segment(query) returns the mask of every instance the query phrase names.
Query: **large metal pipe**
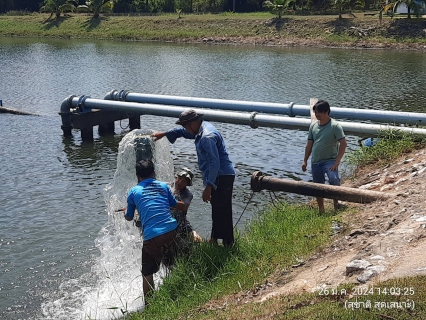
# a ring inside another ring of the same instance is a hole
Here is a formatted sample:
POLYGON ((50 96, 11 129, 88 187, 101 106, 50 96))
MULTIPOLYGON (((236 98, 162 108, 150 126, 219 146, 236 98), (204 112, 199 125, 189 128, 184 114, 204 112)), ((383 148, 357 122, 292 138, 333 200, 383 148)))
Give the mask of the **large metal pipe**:
POLYGON ((310 196, 325 198, 341 200, 358 203, 369 203, 381 199, 385 199, 397 196, 394 194, 368 190, 364 190, 353 188, 306 182, 275 178, 266 176, 260 171, 256 171, 252 174, 251 181, 251 189, 254 191, 268 190, 275 191, 281 191, 293 193, 310 196))
POLYGON ((135 93, 124 90, 113 90, 107 94, 104 99, 109 100, 143 103, 180 106, 199 108, 206 108, 213 109, 252 112, 257 112, 277 114, 287 115, 292 117, 299 115, 309 116, 310 112, 309 105, 306 112, 304 105, 297 105, 292 102, 288 104, 271 103, 246 101, 230 100, 203 98, 176 96, 135 93))
MULTIPOLYGON (((135 93, 124 90, 113 90, 105 96, 105 99, 110 100, 168 105, 182 106, 198 108, 207 108, 225 110, 268 113, 287 115, 292 117, 297 116, 310 116, 310 105, 299 105, 292 102, 288 104, 245 101, 216 99, 165 95, 135 93)), ((406 124, 410 125, 421 124, 426 124, 426 113, 403 112, 348 108, 337 108, 332 108, 330 115, 334 118, 339 119, 359 120, 395 124, 406 124)))
MULTIPOLYGON (((207 120, 221 122, 237 124, 249 125, 253 128, 262 127, 308 130, 311 123, 310 119, 298 118, 293 118, 285 116, 259 114, 255 112, 249 113, 235 112, 204 109, 199 109, 193 108, 199 113, 204 114, 203 118, 207 120)), ((135 114, 145 114, 177 118, 181 112, 185 110, 185 107, 151 104, 144 104, 131 102, 115 101, 95 99, 85 96, 73 97, 71 101, 71 105, 82 112, 89 112, 93 109, 127 112, 135 114)), ((345 132, 360 135, 377 135, 381 130, 392 129, 422 135, 426 135, 426 129, 402 127, 376 124, 369 124, 346 122, 340 122, 345 132)))
POLYGON ((65 137, 68 137, 72 135, 71 130, 72 132, 72 115, 71 111, 72 105, 72 100, 77 96, 73 95, 70 95, 70 96, 63 100, 62 104, 61 105, 59 115, 61 115, 62 123, 61 130, 62 128, 65 137))

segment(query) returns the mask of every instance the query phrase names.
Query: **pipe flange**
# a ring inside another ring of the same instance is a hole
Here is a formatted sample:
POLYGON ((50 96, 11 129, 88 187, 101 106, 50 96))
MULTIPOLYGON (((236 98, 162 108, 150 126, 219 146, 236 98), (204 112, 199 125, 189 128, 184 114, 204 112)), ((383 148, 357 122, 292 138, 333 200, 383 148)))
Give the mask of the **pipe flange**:
POLYGON ((250 115, 250 127, 254 129, 258 128, 258 127, 255 123, 255 116, 259 113, 257 112, 252 112, 250 115))
POLYGON ((121 90, 118 95, 118 101, 126 101, 126 99, 127 95, 131 92, 128 90, 121 90))
POLYGON ((116 96, 118 95, 119 91, 114 89, 107 93, 107 94, 104 98, 104 100, 116 100, 116 96))
POLYGON ((91 111, 91 109, 86 107, 85 106, 84 104, 86 99, 91 97, 89 96, 81 95, 83 96, 80 96, 77 103, 77 107, 76 108, 78 113, 86 113, 91 111))
POLYGON ((288 111, 288 115, 291 117, 295 117, 295 114, 293 112, 293 107, 295 103, 294 102, 290 102, 288 111))

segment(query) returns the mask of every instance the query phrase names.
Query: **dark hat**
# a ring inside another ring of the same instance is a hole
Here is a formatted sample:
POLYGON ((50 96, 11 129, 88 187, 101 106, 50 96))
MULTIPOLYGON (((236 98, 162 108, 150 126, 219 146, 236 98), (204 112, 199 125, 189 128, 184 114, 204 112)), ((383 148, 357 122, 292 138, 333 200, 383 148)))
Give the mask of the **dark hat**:
POLYGON ((192 186, 192 180, 194 176, 194 175, 191 170, 185 167, 175 176, 178 177, 185 177, 189 179, 189 186, 192 186))
POLYGON ((183 111, 179 116, 179 120, 175 122, 177 123, 175 124, 184 125, 200 118, 204 115, 202 114, 197 114, 197 112, 196 111, 192 109, 190 109, 183 111))

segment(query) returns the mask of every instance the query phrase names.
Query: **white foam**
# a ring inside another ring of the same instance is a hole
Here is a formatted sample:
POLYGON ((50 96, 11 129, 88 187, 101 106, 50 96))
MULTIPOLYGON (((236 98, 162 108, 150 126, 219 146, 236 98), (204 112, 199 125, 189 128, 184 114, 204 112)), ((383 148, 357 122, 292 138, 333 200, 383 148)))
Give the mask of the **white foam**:
MULTIPOLYGON (((103 320, 116 319, 122 317, 128 313, 142 309, 144 305, 142 285, 141 266, 141 256, 142 240, 139 229, 123 218, 123 212, 114 212, 120 208, 125 208, 128 190, 137 184, 135 169, 136 156, 135 147, 135 138, 149 135, 151 131, 134 130, 125 135, 119 145, 117 167, 112 183, 107 185, 104 190, 104 195, 108 216, 108 220, 99 233, 94 245, 100 250, 100 255, 96 259, 90 274, 84 274, 80 278, 67 280, 60 286, 61 298, 54 301, 48 301, 42 305, 43 315, 48 319, 80 319, 103 320)), ((174 169, 167 139, 162 139, 154 143, 152 140, 153 150, 153 160, 155 167, 157 180, 169 182, 173 180, 174 169)), ((162 281, 165 272, 163 268, 154 278, 157 287, 162 281)))

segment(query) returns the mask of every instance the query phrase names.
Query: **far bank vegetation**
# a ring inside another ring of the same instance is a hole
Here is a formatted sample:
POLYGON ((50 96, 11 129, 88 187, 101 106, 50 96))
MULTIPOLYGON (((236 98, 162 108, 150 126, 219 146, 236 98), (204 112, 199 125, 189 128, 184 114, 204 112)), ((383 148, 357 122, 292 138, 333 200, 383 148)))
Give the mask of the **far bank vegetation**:
POLYGON ((339 18, 344 14, 351 14, 355 9, 362 12, 368 11, 367 15, 376 15, 381 18, 384 12, 393 16, 401 8, 400 12, 405 12, 410 19, 412 15, 419 17, 425 13, 426 0, 392 0, 384 2, 379 0, 253 0, 86 0, 45 0, 40 2, 29 0, 0 0, 0 14, 27 14, 37 12, 45 12, 50 13, 52 17, 58 18, 71 12, 83 12, 88 13, 94 18, 99 18, 100 14, 139 14, 146 15, 170 13, 175 13, 180 17, 184 14, 228 13, 226 14, 269 11, 281 19, 283 15, 311 15, 338 14, 339 18))

